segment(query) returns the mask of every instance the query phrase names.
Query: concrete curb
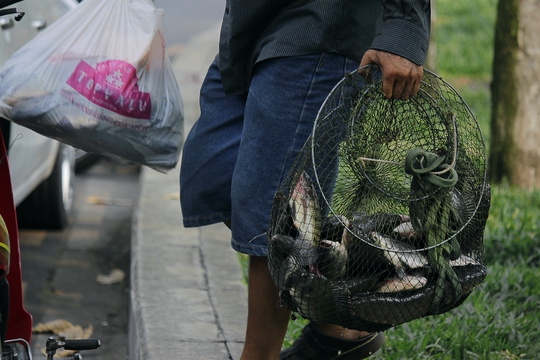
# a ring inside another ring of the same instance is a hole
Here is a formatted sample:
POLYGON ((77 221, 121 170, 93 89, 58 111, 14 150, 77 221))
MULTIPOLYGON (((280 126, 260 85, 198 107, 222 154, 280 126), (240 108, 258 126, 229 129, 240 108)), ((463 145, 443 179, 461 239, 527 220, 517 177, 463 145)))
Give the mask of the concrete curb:
MULTIPOLYGON (((182 225, 178 185, 179 166, 165 175, 147 168, 141 169, 139 202, 133 219, 130 306, 129 345, 129 359, 239 359, 243 345, 247 305, 247 291, 243 282, 237 255, 230 246, 230 234, 228 228, 221 224, 200 228, 185 229, 182 225)), ((219 23, 190 40, 173 60, 173 66, 183 97, 185 109, 185 130, 187 134, 199 114, 198 95, 206 71, 216 54, 219 35, 219 23)))

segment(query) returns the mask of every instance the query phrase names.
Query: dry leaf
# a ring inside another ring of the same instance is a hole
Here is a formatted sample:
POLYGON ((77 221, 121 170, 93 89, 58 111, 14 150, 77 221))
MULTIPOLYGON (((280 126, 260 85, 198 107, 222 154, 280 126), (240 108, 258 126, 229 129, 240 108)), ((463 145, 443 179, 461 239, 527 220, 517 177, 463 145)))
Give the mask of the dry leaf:
POLYGON ((90 196, 85 199, 88 204, 97 205, 119 206, 126 206, 126 207, 134 205, 134 201, 130 199, 113 199, 95 196, 90 196))
POLYGON ((163 196, 163 199, 166 200, 179 200, 180 198, 180 194, 178 193, 171 193, 163 196))
POLYGON ((37 333, 51 333, 58 334, 63 331, 74 326, 73 324, 65 320, 60 319, 44 323, 39 323, 33 327, 32 332, 37 333))
MULTIPOLYGON (((67 339, 89 339, 93 332, 93 327, 91 323, 85 330, 79 325, 75 325, 65 320, 54 320, 44 324, 40 323, 32 329, 34 333, 43 332, 51 332, 67 339)), ((60 358, 72 356, 76 351, 71 350, 57 349, 55 358, 60 358)), ((40 347, 39 347, 41 352, 45 355, 47 355, 46 350, 40 347)))
POLYGON ((89 339, 93 332, 93 327, 90 323, 89 326, 85 329, 84 329, 79 325, 73 326, 69 328, 66 329, 58 334, 58 335, 66 338, 67 339, 89 339))
POLYGON ((108 275, 100 274, 97 275, 96 281, 101 285, 111 285, 117 283, 121 283, 125 278, 125 272, 119 269, 113 269, 108 275))

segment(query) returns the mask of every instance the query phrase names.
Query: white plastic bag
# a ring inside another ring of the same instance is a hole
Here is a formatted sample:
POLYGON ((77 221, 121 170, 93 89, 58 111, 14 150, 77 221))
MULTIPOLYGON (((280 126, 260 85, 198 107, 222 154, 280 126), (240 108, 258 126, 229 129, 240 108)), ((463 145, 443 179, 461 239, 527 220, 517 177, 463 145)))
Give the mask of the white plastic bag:
POLYGON ((85 0, 79 6, 67 13, 10 57, 0 72, 0 116, 22 125, 46 136, 53 138, 89 152, 118 157, 162 171, 174 168, 177 164, 183 140, 183 105, 180 91, 167 54, 161 25, 162 11, 155 8, 151 0, 85 0))

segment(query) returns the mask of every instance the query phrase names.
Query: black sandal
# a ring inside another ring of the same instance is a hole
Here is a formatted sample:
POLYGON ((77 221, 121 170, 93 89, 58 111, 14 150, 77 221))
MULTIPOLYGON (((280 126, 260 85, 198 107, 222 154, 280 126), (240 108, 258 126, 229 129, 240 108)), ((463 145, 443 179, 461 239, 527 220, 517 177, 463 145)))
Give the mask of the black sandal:
POLYGON ((345 360, 353 360, 364 359, 370 356, 381 348, 385 341, 385 335, 382 333, 373 333, 353 341, 344 340, 328 336, 319 332, 311 322, 302 330, 301 334, 290 348, 281 351, 279 360, 330 360, 334 359, 345 360))

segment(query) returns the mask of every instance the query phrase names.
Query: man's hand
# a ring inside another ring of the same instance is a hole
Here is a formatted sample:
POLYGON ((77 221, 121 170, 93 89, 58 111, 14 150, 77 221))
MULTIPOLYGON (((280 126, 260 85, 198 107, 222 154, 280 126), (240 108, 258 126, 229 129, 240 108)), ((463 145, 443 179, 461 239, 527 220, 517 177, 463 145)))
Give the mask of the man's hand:
POLYGON ((383 80, 383 87, 382 89, 387 99, 388 98, 407 100, 410 96, 414 96, 418 93, 423 73, 423 67, 419 66, 405 58, 391 53, 377 50, 368 50, 364 55, 360 64, 360 67, 373 63, 379 66, 382 72, 383 80))

